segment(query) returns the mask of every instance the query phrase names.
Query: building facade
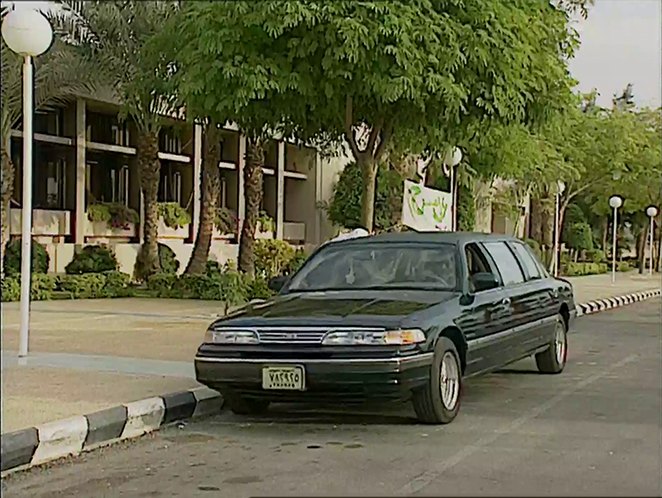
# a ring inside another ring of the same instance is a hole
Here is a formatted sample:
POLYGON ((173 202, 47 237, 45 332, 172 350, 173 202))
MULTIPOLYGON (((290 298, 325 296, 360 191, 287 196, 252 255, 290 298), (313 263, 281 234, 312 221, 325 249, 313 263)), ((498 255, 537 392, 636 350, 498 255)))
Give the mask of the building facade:
MULTIPOLYGON (((118 104, 106 99, 80 97, 67 106, 53 111, 36 113, 34 122, 33 221, 33 237, 46 246, 51 258, 51 271, 62 272, 73 256, 76 247, 101 243, 113 246, 122 270, 131 274, 142 238, 143 205, 138 178, 135 143, 136 131, 130 120, 120 121, 118 104), (138 221, 118 226, 96 221, 89 215, 96 204, 121 206, 134 213, 138 221)), ((332 235, 333 229, 320 205, 330 198, 336 177, 348 160, 344 158, 326 160, 313 148, 298 146, 283 140, 271 140, 267 146, 264 173, 262 216, 274 221, 257 236, 281 239, 300 246, 315 246, 332 235)), ((159 155, 161 171, 158 199, 159 203, 174 203, 189 213, 190 223, 175 229, 159 220, 159 241, 173 248, 183 270, 191 254, 200 216, 200 175, 202 160, 202 127, 173 119, 164 126, 159 137, 159 155)), ((238 221, 235 234, 214 233, 210 257, 221 262, 236 258, 238 251, 237 233, 245 214, 243 174, 246 139, 235 126, 228 124, 222 132, 220 171, 221 175, 221 206, 232 212, 238 221)), ((11 154, 16 170, 14 190, 10 214, 10 234, 20 236, 22 196, 22 132, 20 127, 12 131, 11 154)))

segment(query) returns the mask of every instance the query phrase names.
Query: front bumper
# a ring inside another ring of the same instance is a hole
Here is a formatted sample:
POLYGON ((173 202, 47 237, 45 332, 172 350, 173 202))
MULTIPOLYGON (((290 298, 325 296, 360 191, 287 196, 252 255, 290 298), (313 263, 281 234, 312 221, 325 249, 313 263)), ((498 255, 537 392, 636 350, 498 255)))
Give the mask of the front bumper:
POLYGON ((409 397, 411 390, 425 385, 429 377, 433 353, 420 353, 411 355, 374 358, 299 358, 293 356, 286 358, 248 358, 205 356, 198 355, 195 360, 195 368, 197 381, 220 392, 233 392, 249 398, 259 398, 279 402, 295 402, 304 401, 327 402, 331 401, 358 402, 370 399, 401 399, 409 397), (262 389, 262 367, 279 365, 302 365, 305 370, 305 383, 306 387, 305 391, 268 390, 262 389))

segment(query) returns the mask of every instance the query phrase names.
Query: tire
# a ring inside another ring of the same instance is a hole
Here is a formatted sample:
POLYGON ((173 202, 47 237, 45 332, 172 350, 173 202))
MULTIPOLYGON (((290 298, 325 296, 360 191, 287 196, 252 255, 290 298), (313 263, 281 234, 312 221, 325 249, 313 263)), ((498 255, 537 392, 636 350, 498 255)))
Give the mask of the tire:
POLYGON ((567 327, 564 318, 558 314, 555 326, 554 336, 546 350, 535 355, 535 359, 537 367, 540 373, 547 374, 558 374, 562 372, 566 364, 568 347, 567 336, 567 327))
POLYGON ((267 412, 270 402, 266 400, 250 398, 246 398, 238 394, 234 393, 231 394, 227 393, 224 397, 231 411, 237 415, 252 415, 263 414, 267 412))
POLYGON ((419 420, 424 423, 431 424, 448 424, 455 419, 460 409, 460 403, 462 391, 462 372, 460 356, 453 342, 448 337, 439 337, 435 349, 433 362, 430 368, 430 375, 426 386, 413 392, 412 403, 419 420), (446 386, 450 391, 447 396, 442 396, 441 376, 443 362, 446 366, 445 370, 450 377, 455 377, 455 383, 446 386))

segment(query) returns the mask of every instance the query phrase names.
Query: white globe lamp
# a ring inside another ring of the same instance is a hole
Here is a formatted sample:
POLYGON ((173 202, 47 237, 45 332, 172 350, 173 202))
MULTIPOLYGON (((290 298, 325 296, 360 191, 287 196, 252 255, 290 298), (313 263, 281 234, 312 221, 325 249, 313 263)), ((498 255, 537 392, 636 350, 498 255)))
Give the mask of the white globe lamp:
POLYGON ((609 198, 609 206, 613 209, 617 209, 621 207, 623 203, 622 197, 615 195, 609 198))
POLYGON ((655 206, 650 206, 646 209, 646 213, 650 218, 654 218, 656 215, 657 217, 658 210, 655 206))
POLYGON ((18 357, 22 358, 28 356, 30 305, 31 260, 32 214, 32 181, 33 159, 32 149, 33 137, 33 87, 34 83, 32 58, 40 55, 47 51, 53 42, 53 30, 48 20, 38 11, 21 5, 5 15, 2 21, 1 34, 9 49, 23 57, 23 146, 22 169, 21 272, 20 320, 18 357))
POLYGON ((453 147, 453 148, 449 150, 446 154, 444 159, 444 163, 451 168, 453 168, 460 164, 461 160, 462 160, 463 156, 461 149, 457 147, 453 147))
POLYGON ((13 51, 21 55, 35 57, 41 55, 47 51, 51 45, 53 40, 53 31, 49 22, 40 12, 30 9, 18 9, 8 13, 3 20, 2 25, 2 36, 9 48, 13 51))

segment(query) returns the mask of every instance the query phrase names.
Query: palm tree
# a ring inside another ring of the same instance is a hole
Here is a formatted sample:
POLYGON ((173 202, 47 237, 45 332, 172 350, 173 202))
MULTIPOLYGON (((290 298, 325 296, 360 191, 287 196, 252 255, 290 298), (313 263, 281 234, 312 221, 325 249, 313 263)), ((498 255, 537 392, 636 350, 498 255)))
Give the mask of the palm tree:
MULTIPOLYGON (((56 28, 54 43, 50 50, 35 60, 34 104, 36 109, 46 109, 66 104, 73 96, 83 93, 93 93, 100 83, 100 78, 90 59, 77 47, 64 42, 60 32, 56 28)), ((22 57, 10 50, 2 39, 0 43, 0 55, 1 77, 0 94, 1 134, 0 147, 2 186, 1 195, 1 247, 3 252, 9 236, 9 205, 14 193, 15 167, 10 156, 11 130, 20 123, 22 115, 22 57)), ((2 15, 10 10, 6 7, 2 15)))
POLYGON ((216 216, 218 211, 221 186, 221 178, 219 168, 219 162, 221 158, 220 140, 221 142, 220 129, 216 123, 207 120, 203 137, 203 161, 200 181, 202 193, 200 208, 200 220, 192 254, 186 269, 185 274, 198 274, 204 272, 208 258, 216 216))
POLYGON ((177 11, 179 2, 175 1, 65 1, 61 2, 63 8, 59 18, 63 25, 69 25, 69 31, 77 33, 79 39, 85 42, 98 62, 98 66, 121 102, 122 108, 120 118, 132 118, 138 130, 136 145, 139 179, 145 207, 143 230, 143 245, 137 259, 135 271, 137 277, 142 280, 159 271, 160 267, 158 253, 158 212, 157 197, 160 175, 160 162, 158 156, 160 130, 165 116, 173 117, 178 110, 174 99, 159 90, 164 88, 162 80, 167 79, 168 75, 154 71, 153 54, 146 54, 144 48, 147 41, 160 30, 166 20, 177 11))

